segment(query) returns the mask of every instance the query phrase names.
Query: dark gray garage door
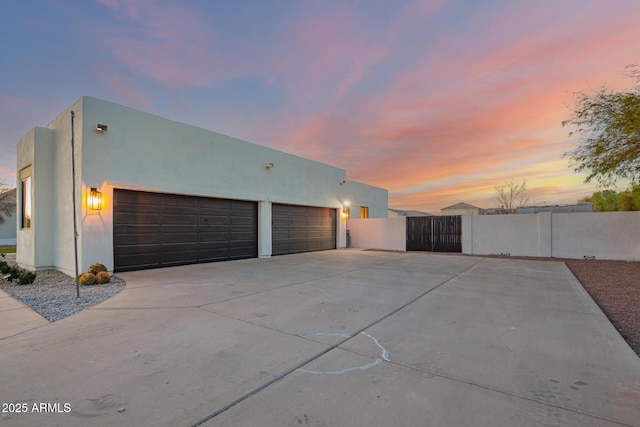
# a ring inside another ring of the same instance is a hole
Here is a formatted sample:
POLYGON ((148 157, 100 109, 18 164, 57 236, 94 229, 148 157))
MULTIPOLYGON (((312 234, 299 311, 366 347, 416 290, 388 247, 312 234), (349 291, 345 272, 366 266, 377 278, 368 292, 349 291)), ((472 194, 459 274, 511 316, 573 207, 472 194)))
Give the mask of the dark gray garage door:
POLYGON ((114 189, 114 271, 122 271, 257 257, 257 202, 252 202, 114 189))
POLYGON ((272 255, 278 255, 332 249, 336 248, 336 209, 277 204, 272 204, 272 255))

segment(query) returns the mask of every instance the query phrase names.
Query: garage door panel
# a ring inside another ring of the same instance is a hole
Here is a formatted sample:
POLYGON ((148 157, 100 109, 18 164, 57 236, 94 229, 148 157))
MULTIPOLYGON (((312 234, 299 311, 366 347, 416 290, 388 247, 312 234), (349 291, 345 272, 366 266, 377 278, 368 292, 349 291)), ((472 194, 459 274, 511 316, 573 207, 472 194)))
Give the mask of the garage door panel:
POLYGON ((196 250, 187 251, 181 250, 177 250, 164 253, 160 254, 160 261, 162 264, 173 265, 197 263, 198 258, 198 251, 196 250))
POLYGON ((133 235, 127 234, 116 234, 116 237, 114 239, 114 243, 116 246, 139 245, 160 244, 160 237, 157 233, 149 234, 140 234, 133 235))
POLYGON ((161 245, 159 244, 150 244, 148 245, 124 246, 119 249, 118 254, 120 256, 124 256, 147 255, 158 255, 161 245))
POLYGON ((156 193, 137 192, 133 191, 128 191, 116 190, 120 193, 118 196, 118 203, 124 205, 131 204, 129 205, 139 206, 150 205, 159 206, 161 201, 160 194, 156 193))
POLYGON ((254 234, 249 231, 240 231, 236 232, 231 232, 230 234, 231 236, 231 240, 235 242, 238 241, 249 242, 253 240, 253 235, 254 234))
POLYGON ((229 219, 228 215, 216 215, 212 214, 202 215, 201 213, 200 218, 200 222, 199 222, 201 226, 208 226, 225 225, 229 224, 229 219))
POLYGON ((335 249, 336 243, 335 237, 336 231, 336 209, 288 205, 272 204, 272 254, 276 255, 320 250, 335 249))
POLYGON ((198 234, 194 232, 195 233, 162 233, 162 244, 185 243, 192 243, 197 244, 198 240, 198 234))
POLYGON ((200 259, 204 262, 209 262, 229 260, 231 259, 228 248, 220 249, 200 250, 200 259))
POLYGON ((160 215, 152 213, 137 213, 133 212, 129 213, 120 213, 120 212, 115 215, 114 219, 118 225, 160 225, 160 215))
POLYGON ((229 234, 227 230, 222 232, 204 232, 200 233, 200 243, 215 242, 224 242, 226 245, 229 239, 229 234))
POLYGON ((254 218, 247 216, 233 216, 229 218, 232 225, 243 226, 252 226, 254 221, 254 218))
POLYGON ((195 198, 187 196, 166 194, 162 194, 161 199, 161 203, 163 207, 167 208, 176 207, 191 208, 196 209, 198 205, 198 200, 195 198))
POLYGON ((146 255, 142 255, 133 255, 118 257, 115 258, 115 260, 122 269, 134 269, 155 268, 160 262, 158 254, 146 255))
POLYGON ((172 225, 182 225, 197 226, 197 215, 193 214, 185 215, 177 215, 173 214, 167 215, 163 214, 161 218, 162 224, 171 226, 172 225))
POLYGON ((198 199, 200 209, 206 209, 204 210, 213 209, 217 209, 221 210, 226 211, 230 208, 230 200, 226 199, 203 198, 198 199))
POLYGON ((143 192, 114 189, 114 263, 116 271, 121 271, 233 259, 257 257, 257 203, 251 202, 143 192))

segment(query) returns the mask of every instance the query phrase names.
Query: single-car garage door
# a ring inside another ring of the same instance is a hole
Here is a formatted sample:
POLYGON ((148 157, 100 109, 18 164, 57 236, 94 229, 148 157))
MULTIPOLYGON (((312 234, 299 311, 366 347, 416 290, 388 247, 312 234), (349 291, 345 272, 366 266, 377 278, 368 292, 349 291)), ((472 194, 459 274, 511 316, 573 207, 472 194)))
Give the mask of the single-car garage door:
POLYGON ((336 209, 278 204, 272 204, 272 255, 278 255, 332 249, 336 248, 336 209))
POLYGON ((207 262, 257 257, 257 203, 253 202, 114 189, 114 271, 135 270, 207 262))

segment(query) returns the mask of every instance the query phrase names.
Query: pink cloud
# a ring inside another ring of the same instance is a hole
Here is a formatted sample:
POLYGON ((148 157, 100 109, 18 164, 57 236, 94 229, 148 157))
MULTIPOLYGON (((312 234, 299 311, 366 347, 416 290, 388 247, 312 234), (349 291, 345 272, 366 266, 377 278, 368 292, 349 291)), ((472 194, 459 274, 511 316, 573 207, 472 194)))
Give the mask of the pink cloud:
POLYGON ((141 109, 152 114, 155 109, 153 102, 144 92, 137 87, 133 79, 124 77, 120 74, 98 71, 97 73, 108 88, 116 97, 118 101, 130 107, 141 109))
POLYGON ((102 4, 112 9, 126 25, 123 29, 105 29, 99 34, 103 46, 119 61, 137 72, 150 77, 160 83, 173 87, 184 85, 193 86, 205 86, 219 79, 237 75, 247 64, 234 58, 229 58, 216 51, 224 42, 223 38, 217 34, 198 12, 184 5, 162 3, 152 0, 137 1, 125 0, 101 0, 102 4))

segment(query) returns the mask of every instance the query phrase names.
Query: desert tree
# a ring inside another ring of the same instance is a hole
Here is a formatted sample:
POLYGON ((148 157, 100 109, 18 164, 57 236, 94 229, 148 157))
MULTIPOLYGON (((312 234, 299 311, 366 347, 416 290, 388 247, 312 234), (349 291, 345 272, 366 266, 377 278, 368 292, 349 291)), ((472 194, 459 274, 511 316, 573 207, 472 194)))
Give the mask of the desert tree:
POLYGON ((517 207, 523 206, 527 204, 529 200, 529 197, 527 193, 527 179, 525 178, 519 181, 513 178, 510 181, 504 182, 502 186, 496 186, 495 189, 497 195, 495 199, 499 206, 507 210, 511 214, 515 213, 517 207))
POLYGON ((600 185, 606 187, 614 185, 619 179, 626 179, 632 182, 638 182, 640 175, 640 69, 635 65, 630 65, 625 68, 625 74, 634 80, 636 84, 629 90, 615 91, 603 86, 593 93, 579 92, 575 93, 575 104, 571 109, 571 116, 561 124, 572 127, 569 136, 577 135, 581 138, 577 147, 564 155, 570 157, 570 163, 576 172, 588 172, 585 182, 598 181, 600 185))
POLYGON ((0 181, 0 224, 4 223, 7 217, 11 216, 15 213, 16 205, 15 198, 11 196, 12 190, 5 180, 0 181))

